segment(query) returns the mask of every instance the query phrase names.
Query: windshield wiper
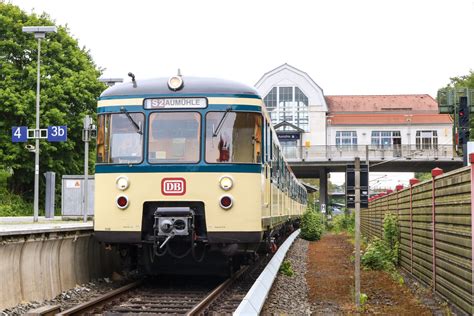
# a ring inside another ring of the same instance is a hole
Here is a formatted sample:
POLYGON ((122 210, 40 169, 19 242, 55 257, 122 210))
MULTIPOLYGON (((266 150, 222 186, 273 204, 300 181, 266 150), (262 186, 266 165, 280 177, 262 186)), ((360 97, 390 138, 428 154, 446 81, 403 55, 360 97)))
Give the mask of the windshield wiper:
POLYGON ((232 107, 230 106, 228 107, 227 107, 226 111, 220 121, 217 127, 213 133, 212 137, 217 137, 218 134, 223 125, 228 114, 229 113, 232 111, 232 107))
POLYGON ((135 121, 131 116, 128 111, 124 108, 121 108, 121 112, 125 114, 136 130, 136 132, 140 134, 141 135, 143 134, 141 130, 141 127, 135 121))

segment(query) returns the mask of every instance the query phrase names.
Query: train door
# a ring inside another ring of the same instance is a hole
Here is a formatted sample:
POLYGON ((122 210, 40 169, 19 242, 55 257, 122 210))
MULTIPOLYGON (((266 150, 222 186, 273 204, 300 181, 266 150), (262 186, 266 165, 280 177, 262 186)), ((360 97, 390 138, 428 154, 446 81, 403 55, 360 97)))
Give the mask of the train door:
POLYGON ((263 137, 264 141, 264 162, 263 171, 264 175, 263 180, 263 194, 264 208, 265 216, 271 216, 271 202, 272 204, 271 197, 271 165, 270 167, 271 159, 271 135, 270 131, 271 131, 269 123, 265 119, 264 124, 264 133, 263 137))

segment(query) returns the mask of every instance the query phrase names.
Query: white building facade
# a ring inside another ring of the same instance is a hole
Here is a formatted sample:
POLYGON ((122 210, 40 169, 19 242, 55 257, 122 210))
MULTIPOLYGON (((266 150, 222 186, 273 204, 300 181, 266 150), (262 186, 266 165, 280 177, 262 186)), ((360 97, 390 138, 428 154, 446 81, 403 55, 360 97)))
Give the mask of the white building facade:
POLYGON ((448 158, 454 156, 453 145, 452 122, 449 115, 439 114, 437 102, 428 94, 412 95, 335 96, 325 96, 321 87, 306 73, 287 64, 284 64, 266 73, 255 85, 262 96, 269 111, 287 159, 308 160, 346 160, 356 156, 363 157, 367 155, 376 158, 402 157, 409 159, 432 157, 448 158))

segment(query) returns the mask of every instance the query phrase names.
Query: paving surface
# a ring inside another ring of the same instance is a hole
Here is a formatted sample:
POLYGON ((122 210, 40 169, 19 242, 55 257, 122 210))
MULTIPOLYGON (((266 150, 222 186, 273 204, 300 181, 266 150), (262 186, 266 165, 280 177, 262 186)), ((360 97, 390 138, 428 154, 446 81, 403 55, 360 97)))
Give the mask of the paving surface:
POLYGON ((50 219, 42 217, 38 217, 38 222, 33 222, 33 217, 0 217, 0 236, 5 236, 21 234, 35 233, 39 233, 57 231, 86 230, 93 229, 93 221, 84 222, 80 221, 64 220, 60 217, 57 217, 50 219))

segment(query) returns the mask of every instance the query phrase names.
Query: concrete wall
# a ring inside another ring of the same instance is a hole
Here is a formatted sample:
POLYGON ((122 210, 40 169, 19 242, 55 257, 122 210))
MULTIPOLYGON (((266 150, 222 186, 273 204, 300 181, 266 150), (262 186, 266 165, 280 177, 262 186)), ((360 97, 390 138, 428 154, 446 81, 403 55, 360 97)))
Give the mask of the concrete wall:
POLYGON ((110 275, 114 269, 118 269, 118 256, 115 252, 107 251, 93 239, 91 230, 78 232, 46 233, 0 237, 0 310, 11 307, 25 301, 39 301, 51 299, 63 291, 73 288, 79 284, 86 283, 92 279, 110 275))

